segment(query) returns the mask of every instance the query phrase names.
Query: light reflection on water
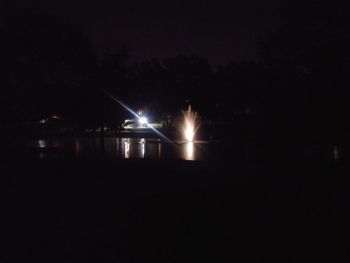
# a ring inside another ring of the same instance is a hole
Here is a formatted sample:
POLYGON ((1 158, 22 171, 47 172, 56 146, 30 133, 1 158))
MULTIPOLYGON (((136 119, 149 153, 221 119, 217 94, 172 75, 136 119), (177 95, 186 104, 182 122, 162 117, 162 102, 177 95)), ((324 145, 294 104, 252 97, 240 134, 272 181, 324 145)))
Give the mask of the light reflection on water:
MULTIPOLYGON (((126 159, 135 158, 142 158, 149 157, 145 154, 146 152, 146 147, 147 141, 143 138, 140 139, 136 138, 117 138, 117 149, 116 153, 117 157, 126 159), (120 139, 121 141, 122 146, 121 153, 118 146, 120 143, 120 139)), ((148 156, 151 158, 154 156, 148 156)))
POLYGON ((123 149, 122 147, 123 151, 122 149, 123 156, 125 159, 129 159, 130 157, 130 139, 128 138, 123 138, 122 141, 123 141, 122 145, 123 149))
POLYGON ((54 156, 69 156, 80 157, 97 156, 102 155, 107 158, 128 159, 142 158, 157 159, 173 159, 198 160, 200 155, 197 152, 195 142, 181 143, 173 145, 168 143, 163 142, 157 138, 150 139, 142 138, 108 138, 103 139, 99 138, 86 138, 42 139, 31 142, 30 145, 38 150, 38 157, 43 158, 54 156))
MULTIPOLYGON (((229 158, 243 158, 250 160, 260 153, 254 152, 254 148, 243 145, 236 144, 232 147, 233 144, 221 143, 214 143, 203 141, 165 143, 157 138, 133 138, 111 137, 101 138, 82 137, 78 138, 58 138, 31 140, 27 142, 32 154, 38 158, 57 157, 102 157, 110 159, 135 159, 139 158, 156 159, 180 159, 192 161, 201 160, 207 160, 229 158)), ((300 158, 307 160, 326 160, 334 162, 341 162, 348 158, 346 149, 340 145, 326 145, 323 147, 309 147, 301 150, 300 158)), ((276 152, 276 155, 272 155, 268 158, 274 158, 282 153, 276 152)))
POLYGON ((195 160, 194 155, 194 147, 193 142, 187 142, 186 145, 185 149, 184 158, 186 160, 195 160))
POLYGON ((47 145, 46 140, 38 140, 38 146, 39 148, 43 148, 47 147, 47 145))

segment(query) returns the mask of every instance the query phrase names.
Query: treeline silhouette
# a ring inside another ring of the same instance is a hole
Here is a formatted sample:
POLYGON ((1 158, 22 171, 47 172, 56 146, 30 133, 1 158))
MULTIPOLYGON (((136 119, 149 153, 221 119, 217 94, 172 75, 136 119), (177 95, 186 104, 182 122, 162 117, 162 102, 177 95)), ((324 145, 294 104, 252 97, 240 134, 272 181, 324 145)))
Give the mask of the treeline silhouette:
POLYGON ((319 138, 333 140, 346 138, 349 131, 346 127, 349 110, 349 99, 347 95, 350 57, 349 51, 350 37, 348 26, 348 16, 339 1, 293 1, 293 6, 285 4, 281 10, 282 26, 263 40, 259 49, 256 61, 235 61, 215 68, 205 59, 192 55, 181 55, 161 60, 151 59, 136 64, 131 58, 132 53, 127 47, 114 52, 99 54, 91 47, 87 38, 78 30, 56 17, 39 15, 25 15, 9 17, 0 22, 0 81, 1 93, 0 112, 1 122, 8 127, 24 121, 33 121, 56 114, 62 116, 79 127, 98 127, 120 122, 125 116, 125 111, 103 92, 107 91, 134 108, 145 106, 155 119, 172 119, 190 104, 199 111, 202 118, 210 122, 224 122, 229 123, 247 121, 254 124, 257 132, 270 137, 293 140, 319 138))

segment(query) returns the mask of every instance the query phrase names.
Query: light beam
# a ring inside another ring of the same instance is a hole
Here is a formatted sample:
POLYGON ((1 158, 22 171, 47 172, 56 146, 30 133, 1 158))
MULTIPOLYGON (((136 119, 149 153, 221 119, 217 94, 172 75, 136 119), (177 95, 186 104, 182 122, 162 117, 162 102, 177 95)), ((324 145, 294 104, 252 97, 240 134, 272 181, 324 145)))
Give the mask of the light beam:
MULTIPOLYGON (((136 113, 129 107, 121 101, 110 94, 109 92, 105 91, 104 91, 107 96, 108 94, 108 96, 119 104, 129 112, 133 115, 141 122, 142 122, 145 120, 141 117, 136 113)), ((147 126, 150 128, 157 134, 162 138, 168 142, 170 143, 174 143, 163 134, 155 128, 150 124, 147 123, 147 126)))

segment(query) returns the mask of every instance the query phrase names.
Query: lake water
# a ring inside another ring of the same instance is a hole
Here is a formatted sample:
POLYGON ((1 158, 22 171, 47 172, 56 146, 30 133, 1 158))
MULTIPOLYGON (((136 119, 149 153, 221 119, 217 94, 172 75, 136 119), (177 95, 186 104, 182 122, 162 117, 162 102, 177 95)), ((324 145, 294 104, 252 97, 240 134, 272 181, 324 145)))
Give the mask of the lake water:
MULTIPOLYGON (((284 152, 272 150, 268 151, 262 151, 254 142, 250 143, 241 143, 238 141, 228 140, 220 142, 218 141, 199 141, 189 142, 181 141, 165 142, 159 138, 125 137, 106 137, 102 139, 98 137, 78 137, 74 138, 58 137, 56 138, 50 138, 34 139, 27 141, 27 145, 31 150, 31 155, 41 158, 62 157, 72 157, 76 158, 93 157, 101 157, 109 159, 178 159, 194 161, 221 159, 232 159, 245 161, 263 157, 263 158, 278 159, 284 154, 295 154, 288 149, 284 152)), ((305 147, 299 146, 299 151, 294 155, 298 158, 312 160, 339 161, 347 159, 345 148, 334 145, 326 145, 322 146, 309 146, 305 147)))
POLYGON ((156 159, 172 159, 195 160, 202 160, 208 158, 209 152, 213 152, 208 148, 213 148, 214 144, 204 141, 187 142, 177 141, 170 143, 165 142, 158 138, 130 138, 108 137, 103 139, 99 138, 55 138, 31 140, 28 144, 38 157, 43 158, 59 156, 90 157, 102 156, 106 158, 129 159, 137 159, 141 158, 156 159))

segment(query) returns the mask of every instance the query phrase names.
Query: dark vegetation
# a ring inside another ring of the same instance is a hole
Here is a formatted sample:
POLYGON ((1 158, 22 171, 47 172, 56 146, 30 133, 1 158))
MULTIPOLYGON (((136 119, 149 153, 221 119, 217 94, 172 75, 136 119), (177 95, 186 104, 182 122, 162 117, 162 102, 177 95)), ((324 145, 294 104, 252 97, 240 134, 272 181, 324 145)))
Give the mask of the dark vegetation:
POLYGON ((214 68, 205 59, 192 55, 181 55, 161 61, 156 58, 137 64, 132 61, 132 52, 125 48, 105 54, 98 54, 91 48, 87 39, 78 30, 55 17, 41 16, 20 16, 4 18, 0 21, 1 42, 0 47, 1 122, 10 127, 23 121, 34 121, 57 114, 75 127, 85 128, 99 127, 103 125, 112 126, 125 118, 125 111, 103 93, 104 89, 136 109, 143 106, 157 119, 172 120, 190 103, 201 115, 205 121, 233 123, 243 119, 255 124, 254 127, 267 128, 266 133, 275 131, 284 137, 288 135, 307 140, 321 137, 330 140, 347 137, 348 131, 345 119, 349 111, 348 105, 347 88, 349 68, 349 31, 347 25, 348 19, 345 10, 339 2, 313 1, 302 2, 298 1, 291 5, 285 4, 281 10, 282 26, 263 40, 256 61, 236 61, 214 68))
POLYGON ((330 162, 328 158, 301 158, 301 152, 323 146, 333 155, 331 145, 338 145, 341 156, 347 152, 349 131, 347 123, 349 111, 348 80, 350 65, 348 15, 339 1, 305 1, 297 0, 281 9, 282 25, 278 30, 263 40, 256 61, 236 61, 214 68, 205 59, 186 54, 162 60, 155 59, 136 64, 132 62, 131 53, 127 48, 106 54, 97 54, 78 30, 54 17, 38 16, 26 16, 3 18, 0 23, 0 116, 2 137, 0 172, 0 193, 3 201, 0 220, 1 240, 6 244, 1 247, 0 262, 99 262, 106 261, 127 262, 348 262, 349 199, 348 158, 330 162), (113 161, 102 158, 84 159, 66 157, 41 159, 20 155, 12 150, 23 134, 24 124, 54 115, 62 116, 73 129, 96 128, 122 121, 125 116, 125 111, 104 94, 105 90, 137 109, 142 103, 155 118, 173 120, 189 103, 200 113, 204 128, 223 140, 220 156, 209 162, 189 162, 177 160, 155 161, 151 160, 113 161), (258 157, 244 158, 242 152, 246 143, 252 144, 253 152, 259 152, 258 157), (233 148, 228 138, 243 146, 233 148))

